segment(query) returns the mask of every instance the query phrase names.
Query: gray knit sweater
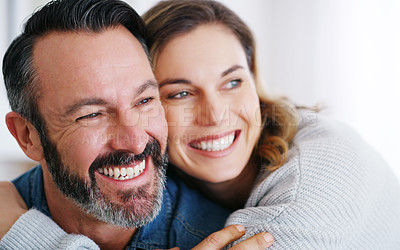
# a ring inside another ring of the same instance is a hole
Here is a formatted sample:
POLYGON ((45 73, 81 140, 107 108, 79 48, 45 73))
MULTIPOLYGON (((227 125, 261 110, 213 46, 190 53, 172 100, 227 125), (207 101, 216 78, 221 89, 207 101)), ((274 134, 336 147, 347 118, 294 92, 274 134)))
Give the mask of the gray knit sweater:
POLYGON ((100 249, 92 240, 85 236, 73 234, 68 234, 64 231, 51 219, 36 209, 31 209, 21 216, 6 235, 0 240, 0 250, 13 250, 32 249, 51 250, 55 249, 62 250, 98 250, 100 249))
MULTIPOLYGON (((261 173, 244 209, 236 211, 229 218, 226 224, 243 224, 247 229, 246 238, 259 232, 268 231, 276 238, 271 249, 400 249, 400 188, 399 183, 383 159, 362 140, 359 136, 346 126, 328 119, 319 117, 314 113, 303 112, 301 116, 302 120, 298 131, 290 148, 288 161, 280 168, 271 174, 261 173)), ((56 226, 54 222, 38 212, 30 211, 20 218, 6 236, 0 242, 0 249, 15 249, 32 244, 45 244, 45 249, 56 248, 73 249, 78 248, 97 249, 91 240, 84 236, 68 235, 56 226), (31 225, 43 225, 33 229, 31 225), (52 232, 45 231, 50 228, 52 232)))
POLYGON ((400 189, 399 182, 383 159, 370 147, 351 129, 333 120, 320 117, 311 112, 302 112, 299 129, 290 148, 287 162, 277 170, 270 174, 266 172, 260 174, 257 182, 244 208, 235 212, 228 218, 227 225, 236 224, 243 224, 247 229, 246 238, 257 233, 265 231, 270 232, 276 239, 271 249, 400 249, 400 189))

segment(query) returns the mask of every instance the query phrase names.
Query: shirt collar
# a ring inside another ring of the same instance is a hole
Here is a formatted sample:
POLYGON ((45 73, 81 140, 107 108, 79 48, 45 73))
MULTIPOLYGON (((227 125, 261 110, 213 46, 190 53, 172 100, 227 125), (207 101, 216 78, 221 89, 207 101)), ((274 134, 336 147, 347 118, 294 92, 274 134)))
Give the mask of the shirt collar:
POLYGON ((173 220, 171 215, 172 211, 171 202, 171 198, 164 188, 163 193, 163 199, 161 209, 159 213, 155 219, 150 223, 140 228, 133 237, 129 245, 129 249, 134 249, 138 248, 151 249, 157 248, 164 249, 168 248, 168 238, 169 229, 173 220))

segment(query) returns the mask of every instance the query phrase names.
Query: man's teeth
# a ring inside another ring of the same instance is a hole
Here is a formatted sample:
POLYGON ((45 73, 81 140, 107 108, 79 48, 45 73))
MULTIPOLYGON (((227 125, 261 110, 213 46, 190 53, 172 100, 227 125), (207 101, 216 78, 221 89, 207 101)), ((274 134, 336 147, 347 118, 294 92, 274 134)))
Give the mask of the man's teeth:
POLYGON ((133 167, 126 167, 128 168, 122 167, 121 168, 115 167, 106 167, 98 169, 98 172, 104 175, 117 180, 126 180, 134 178, 138 176, 144 171, 145 167, 145 160, 144 160, 139 164, 138 164, 133 167))
POLYGON ((194 148, 206 151, 220 151, 224 150, 232 145, 233 142, 235 137, 234 133, 233 133, 223 137, 213 140, 203 141, 189 144, 194 148))

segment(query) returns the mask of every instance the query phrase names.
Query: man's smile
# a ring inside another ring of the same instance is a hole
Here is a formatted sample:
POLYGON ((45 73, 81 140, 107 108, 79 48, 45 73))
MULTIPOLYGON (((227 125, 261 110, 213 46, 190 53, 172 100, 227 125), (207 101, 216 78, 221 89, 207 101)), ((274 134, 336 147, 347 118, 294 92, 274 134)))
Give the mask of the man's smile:
POLYGON ((113 179, 118 180, 127 180, 132 179, 140 175, 144 172, 146 164, 145 159, 139 163, 135 165, 131 164, 131 166, 127 167, 116 167, 118 166, 112 167, 107 167, 99 168, 98 171, 101 174, 113 179))

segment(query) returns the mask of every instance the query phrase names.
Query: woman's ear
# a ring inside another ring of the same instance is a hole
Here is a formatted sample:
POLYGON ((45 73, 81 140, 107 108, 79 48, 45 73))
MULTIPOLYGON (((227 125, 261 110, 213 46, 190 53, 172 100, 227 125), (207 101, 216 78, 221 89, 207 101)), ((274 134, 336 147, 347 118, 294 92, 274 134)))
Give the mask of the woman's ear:
POLYGON ((41 161, 43 158, 43 150, 40 142, 40 138, 38 133, 35 127, 28 121, 19 114, 13 111, 6 114, 6 123, 9 130, 13 136, 17 141, 20 147, 28 157, 35 161, 41 161))

